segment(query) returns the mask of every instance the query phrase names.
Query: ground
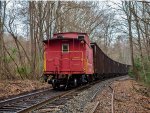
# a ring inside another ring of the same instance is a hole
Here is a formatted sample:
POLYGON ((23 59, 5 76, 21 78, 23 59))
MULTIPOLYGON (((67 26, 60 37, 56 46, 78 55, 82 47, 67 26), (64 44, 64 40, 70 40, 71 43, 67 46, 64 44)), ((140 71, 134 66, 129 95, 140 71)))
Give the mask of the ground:
POLYGON ((10 96, 16 95, 22 93, 29 92, 33 90, 42 89, 50 87, 50 85, 46 83, 42 83, 41 81, 35 80, 16 80, 10 81, 6 80, 8 81, 4 80, 0 80, 0 99, 2 99, 6 98, 10 96))
MULTIPOLYGON (((98 103, 99 103, 94 113, 108 113, 112 112, 112 105, 113 107, 114 113, 150 113, 150 87, 146 86, 148 87, 143 86, 141 83, 136 82, 136 81, 129 78, 130 79, 123 80, 119 80, 114 82, 109 86, 108 87, 105 83, 106 86, 103 90, 103 87, 92 101, 93 105, 91 109, 98 103)), ((0 99, 5 98, 11 95, 16 95, 25 92, 27 92, 38 89, 52 87, 46 83, 43 83, 39 81, 26 80, 22 81, 21 80, 17 80, 15 81, 0 81, 0 99)), ((84 98, 80 98, 83 97, 79 95, 79 97, 77 97, 80 101, 79 100, 80 104, 79 105, 81 106, 82 101, 87 100, 84 98)), ((76 102, 74 99, 73 102, 76 102)), ((87 101, 89 99, 88 97, 87 101)), ((70 102, 69 105, 71 105, 70 102)), ((82 94, 85 95, 87 94, 82 94)))
POLYGON ((112 112, 112 108, 113 109, 114 113, 150 113, 150 87, 146 86, 148 87, 143 86, 141 83, 137 83, 137 82, 131 79, 127 80, 116 81, 111 84, 109 88, 109 86, 106 88, 100 93, 96 96, 94 100, 95 102, 99 102, 99 104, 95 112, 93 113, 108 113, 112 112), (114 90, 114 94, 113 92, 114 90))

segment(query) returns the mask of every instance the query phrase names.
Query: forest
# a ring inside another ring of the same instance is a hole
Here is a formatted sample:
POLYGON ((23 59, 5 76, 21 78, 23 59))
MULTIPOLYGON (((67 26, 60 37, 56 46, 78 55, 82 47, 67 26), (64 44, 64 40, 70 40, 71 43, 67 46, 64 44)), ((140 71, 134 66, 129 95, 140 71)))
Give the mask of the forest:
POLYGON ((146 1, 122 1, 118 2, 108 1, 0 1, 0 80, 29 79, 40 79, 43 73, 43 40, 53 38, 53 33, 68 32, 84 32, 88 34, 92 42, 96 42, 99 46, 108 56, 117 61, 127 64, 132 65, 130 70, 129 75, 133 77, 137 80, 141 81, 147 84, 150 84, 150 2, 146 1))

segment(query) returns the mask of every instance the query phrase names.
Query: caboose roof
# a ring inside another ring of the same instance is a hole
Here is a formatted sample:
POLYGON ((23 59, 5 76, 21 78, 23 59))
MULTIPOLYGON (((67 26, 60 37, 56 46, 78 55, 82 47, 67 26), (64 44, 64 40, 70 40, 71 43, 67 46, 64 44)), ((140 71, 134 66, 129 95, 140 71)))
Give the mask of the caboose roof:
POLYGON ((78 39, 78 36, 82 35, 80 36, 85 35, 87 35, 87 33, 75 32, 63 32, 61 33, 54 33, 53 38, 42 41, 45 43, 49 41, 47 40, 55 40, 58 39, 56 40, 62 39, 60 40, 65 39, 78 39), (59 35, 60 38, 58 38, 59 35), (62 38, 61 39, 61 37, 62 37, 62 38))
POLYGON ((78 34, 87 35, 87 33, 77 32, 64 32, 60 33, 54 33, 54 35, 65 34, 78 34))
POLYGON ((53 38, 58 38, 58 36, 60 36, 64 38, 66 38, 77 39, 79 37, 77 36, 83 35, 81 36, 86 35, 87 35, 87 33, 83 33, 75 32, 66 32, 62 33, 54 33, 53 38))

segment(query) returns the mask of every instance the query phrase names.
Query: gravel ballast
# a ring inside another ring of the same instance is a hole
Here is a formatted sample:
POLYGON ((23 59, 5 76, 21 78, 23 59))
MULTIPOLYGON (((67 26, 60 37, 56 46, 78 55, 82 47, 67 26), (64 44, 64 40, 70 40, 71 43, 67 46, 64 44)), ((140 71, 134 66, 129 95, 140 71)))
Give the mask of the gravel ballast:
POLYGON ((95 103, 96 102, 91 102, 95 96, 96 93, 97 95, 97 92, 101 92, 105 87, 110 85, 113 81, 118 80, 123 78, 127 78, 127 76, 121 76, 123 77, 118 77, 102 81, 94 85, 86 90, 81 92, 76 96, 75 96, 71 99, 66 102, 66 104, 58 108, 60 109, 57 109, 57 113, 82 113, 82 112, 86 113, 90 113, 94 107, 93 107, 90 109, 89 110, 90 106, 87 106, 91 104, 91 106, 97 104, 97 102, 95 103))

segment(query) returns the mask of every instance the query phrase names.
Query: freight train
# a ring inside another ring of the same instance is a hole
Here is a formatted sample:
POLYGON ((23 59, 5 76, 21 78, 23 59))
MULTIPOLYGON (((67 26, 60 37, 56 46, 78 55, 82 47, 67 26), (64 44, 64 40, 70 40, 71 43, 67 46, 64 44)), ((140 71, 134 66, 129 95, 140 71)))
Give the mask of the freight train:
POLYGON ((44 71, 43 76, 45 81, 52 85, 55 90, 61 86, 63 86, 66 88, 71 87, 75 87, 82 84, 85 84, 94 80, 97 79, 105 77, 118 76, 124 75, 128 73, 129 65, 120 63, 115 61, 110 58, 100 49, 96 43, 91 43, 87 33, 69 32, 67 32, 63 33, 58 33, 53 35, 53 38, 46 40, 43 41, 44 45, 44 71))

